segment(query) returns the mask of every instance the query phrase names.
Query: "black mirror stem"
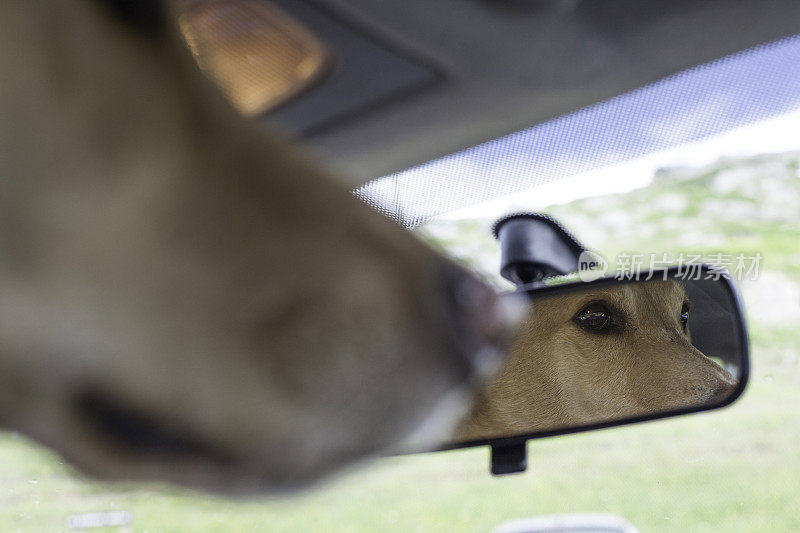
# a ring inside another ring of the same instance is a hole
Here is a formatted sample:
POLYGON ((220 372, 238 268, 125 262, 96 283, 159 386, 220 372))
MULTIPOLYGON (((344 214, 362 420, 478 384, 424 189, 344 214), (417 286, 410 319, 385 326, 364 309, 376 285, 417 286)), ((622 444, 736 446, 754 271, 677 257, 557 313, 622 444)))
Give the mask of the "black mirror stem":
POLYGON ((491 445, 491 473, 497 476, 523 472, 527 469, 527 461, 526 442, 522 442, 509 445, 491 445))

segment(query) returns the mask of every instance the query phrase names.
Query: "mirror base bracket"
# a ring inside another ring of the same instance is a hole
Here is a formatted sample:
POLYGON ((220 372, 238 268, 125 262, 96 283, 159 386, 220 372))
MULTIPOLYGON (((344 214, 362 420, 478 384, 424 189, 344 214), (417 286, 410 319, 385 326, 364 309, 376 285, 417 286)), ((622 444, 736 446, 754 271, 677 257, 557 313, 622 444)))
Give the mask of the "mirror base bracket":
POLYGON ((523 472, 527 469, 527 465, 526 442, 509 445, 491 445, 491 473, 497 476, 523 472))

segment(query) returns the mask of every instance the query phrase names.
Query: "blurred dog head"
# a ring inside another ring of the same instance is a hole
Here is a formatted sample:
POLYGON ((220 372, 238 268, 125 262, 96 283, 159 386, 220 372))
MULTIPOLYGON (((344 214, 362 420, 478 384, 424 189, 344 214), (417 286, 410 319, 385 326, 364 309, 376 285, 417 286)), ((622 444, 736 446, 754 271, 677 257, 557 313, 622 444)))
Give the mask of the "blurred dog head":
MULTIPOLYGON (((417 441, 433 440, 458 420, 452 395, 469 394, 486 359, 497 358, 508 322, 492 291, 353 198, 352 194, 284 142, 234 114, 200 74, 169 24, 144 31, 119 22, 99 1, 20 1, 3 2, 0 15, 7 28, 0 32, 0 60, 10 80, 2 86, 4 156, 0 182, 0 425, 18 429, 53 447, 84 470, 109 478, 165 480, 219 490, 256 490, 296 486, 361 457, 379 453, 414 434, 417 441)), ((149 10, 135 17, 147 25, 149 10)))

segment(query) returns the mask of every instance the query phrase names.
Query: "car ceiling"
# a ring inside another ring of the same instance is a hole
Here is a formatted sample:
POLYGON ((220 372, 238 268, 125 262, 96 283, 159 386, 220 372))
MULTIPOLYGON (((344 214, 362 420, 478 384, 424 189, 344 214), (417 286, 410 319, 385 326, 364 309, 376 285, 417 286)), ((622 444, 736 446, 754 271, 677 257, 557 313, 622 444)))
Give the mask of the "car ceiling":
POLYGON ((314 32, 332 50, 337 59, 332 74, 290 102, 265 115, 264 122, 298 137, 327 164, 337 169, 348 185, 355 188, 367 181, 557 117, 713 59, 800 32, 800 1, 776 0, 766 3, 743 0, 662 0, 643 2, 639 0, 435 0, 376 1, 372 0, 273 0, 314 32))

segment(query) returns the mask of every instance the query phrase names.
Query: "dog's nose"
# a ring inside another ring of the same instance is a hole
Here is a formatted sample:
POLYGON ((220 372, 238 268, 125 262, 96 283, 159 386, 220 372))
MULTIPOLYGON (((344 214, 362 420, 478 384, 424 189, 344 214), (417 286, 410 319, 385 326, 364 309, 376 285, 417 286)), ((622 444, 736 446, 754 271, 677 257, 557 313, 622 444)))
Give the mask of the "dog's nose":
POLYGON ((732 395, 736 388, 736 381, 725 381, 718 385, 714 390, 709 400, 710 403, 715 404, 722 403, 732 395))
POLYGON ((471 366, 480 383, 498 370, 527 310, 527 305, 524 298, 514 294, 501 295, 471 274, 457 267, 451 267, 445 277, 445 283, 454 341, 457 350, 471 366))

